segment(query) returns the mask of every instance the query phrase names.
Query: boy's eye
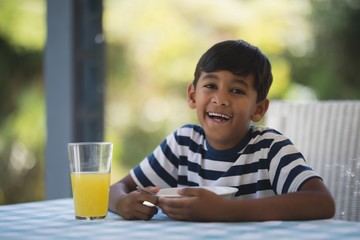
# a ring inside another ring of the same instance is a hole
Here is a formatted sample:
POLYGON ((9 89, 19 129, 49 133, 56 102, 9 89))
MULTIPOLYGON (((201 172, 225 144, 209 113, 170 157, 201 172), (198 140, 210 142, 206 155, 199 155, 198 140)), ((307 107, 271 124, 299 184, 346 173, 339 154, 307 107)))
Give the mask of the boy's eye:
POLYGON ((204 86, 205 88, 214 89, 216 88, 216 85, 214 84, 205 84, 204 86))
POLYGON ((245 95, 247 93, 241 89, 232 89, 231 92, 237 94, 245 95))

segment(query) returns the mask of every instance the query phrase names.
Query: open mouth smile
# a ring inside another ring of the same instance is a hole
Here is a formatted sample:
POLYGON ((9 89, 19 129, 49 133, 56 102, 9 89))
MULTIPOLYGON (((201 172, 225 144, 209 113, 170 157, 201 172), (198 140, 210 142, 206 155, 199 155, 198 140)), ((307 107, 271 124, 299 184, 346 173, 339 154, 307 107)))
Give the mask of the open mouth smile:
POLYGON ((219 121, 227 121, 232 117, 231 115, 221 114, 222 113, 207 112, 207 114, 211 119, 219 121))

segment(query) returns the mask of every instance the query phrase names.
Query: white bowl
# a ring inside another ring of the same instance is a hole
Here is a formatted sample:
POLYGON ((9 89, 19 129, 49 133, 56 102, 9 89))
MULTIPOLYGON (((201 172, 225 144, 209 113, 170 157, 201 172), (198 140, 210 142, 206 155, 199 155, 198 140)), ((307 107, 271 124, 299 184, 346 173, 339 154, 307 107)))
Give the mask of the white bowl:
MULTIPOLYGON (((200 187, 191 187, 194 188, 203 188, 213 192, 225 198, 229 199, 233 198, 238 189, 233 187, 217 186, 202 186, 200 187)), ((156 195, 160 197, 178 198, 182 196, 177 193, 177 190, 185 187, 178 187, 176 188, 168 188, 160 189, 158 193, 156 195)))

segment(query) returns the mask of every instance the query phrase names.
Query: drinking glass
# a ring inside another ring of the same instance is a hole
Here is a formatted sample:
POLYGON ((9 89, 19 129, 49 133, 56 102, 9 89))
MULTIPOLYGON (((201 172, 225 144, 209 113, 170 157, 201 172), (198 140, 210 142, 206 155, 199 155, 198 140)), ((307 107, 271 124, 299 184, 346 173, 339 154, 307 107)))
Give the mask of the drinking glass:
POLYGON ((68 152, 70 164, 71 181, 75 212, 75 218, 81 220, 93 220, 106 218, 108 210, 109 191, 113 144, 109 142, 82 142, 78 143, 68 143, 68 152))

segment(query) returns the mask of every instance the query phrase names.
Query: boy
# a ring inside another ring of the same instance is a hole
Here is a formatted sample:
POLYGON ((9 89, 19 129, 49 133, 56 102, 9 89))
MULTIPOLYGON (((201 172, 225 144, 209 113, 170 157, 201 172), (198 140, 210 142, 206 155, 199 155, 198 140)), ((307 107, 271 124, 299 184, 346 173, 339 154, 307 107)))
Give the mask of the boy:
POLYGON ((242 40, 234 41, 230 40, 215 44, 201 57, 196 67, 194 81, 187 87, 188 105, 196 111, 200 125, 184 125, 171 134, 146 158, 125 177, 110 188, 109 210, 119 213, 124 219, 151 219, 158 209, 143 204, 144 200, 153 203, 172 219, 191 221, 254 221, 277 220, 296 220, 330 218, 334 215, 335 208, 333 198, 319 177, 306 163, 302 155, 288 139, 273 129, 252 126, 251 121, 257 122, 262 119, 268 108, 269 102, 267 95, 272 82, 271 66, 267 57, 257 48, 242 40), (230 200, 221 198, 216 194, 201 188, 186 188, 186 186, 207 186, 230 186, 238 188, 235 198, 230 200), (161 198, 136 190, 137 186, 144 187, 149 191, 155 193, 161 188, 172 187, 185 187, 177 192, 184 198, 161 198))

